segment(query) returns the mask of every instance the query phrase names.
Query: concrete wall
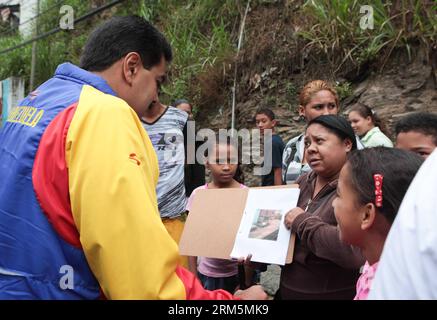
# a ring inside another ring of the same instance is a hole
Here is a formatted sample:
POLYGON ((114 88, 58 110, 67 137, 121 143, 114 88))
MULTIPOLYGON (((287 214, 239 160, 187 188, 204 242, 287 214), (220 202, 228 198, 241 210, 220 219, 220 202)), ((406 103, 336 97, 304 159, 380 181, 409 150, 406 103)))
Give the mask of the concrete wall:
MULTIPOLYGON (((20 24, 27 21, 36 15, 37 9, 37 0, 14 0, 10 2, 7 0, 0 0, 0 5, 5 4, 9 5, 13 5, 20 4, 20 24)), ((32 22, 28 22, 22 25, 18 28, 24 37, 28 37, 32 35, 32 30, 34 20, 30 21, 32 22)))
POLYGON ((4 80, 0 81, 0 99, 2 103, 2 112, 0 122, 0 128, 4 124, 7 118, 9 113, 12 108, 18 105, 18 102, 24 98, 25 84, 24 79, 19 78, 15 77, 11 77, 4 80))

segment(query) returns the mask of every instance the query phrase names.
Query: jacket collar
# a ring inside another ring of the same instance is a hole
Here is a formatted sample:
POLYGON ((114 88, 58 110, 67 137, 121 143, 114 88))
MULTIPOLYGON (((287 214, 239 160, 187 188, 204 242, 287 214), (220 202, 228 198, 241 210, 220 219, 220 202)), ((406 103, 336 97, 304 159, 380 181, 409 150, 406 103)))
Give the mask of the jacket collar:
POLYGON ((365 136, 361 139, 362 142, 366 142, 375 134, 381 132, 379 127, 375 126, 375 127, 368 131, 365 136))
MULTIPOLYGON (((317 195, 314 196, 316 197, 320 197, 327 193, 329 193, 336 189, 337 187, 338 182, 338 178, 336 178, 325 186, 317 195)), ((311 187, 311 194, 313 194, 315 186, 317 175, 314 171, 311 171, 307 176, 307 182, 311 187)))
POLYGON ((99 76, 90 72, 80 68, 70 63, 63 63, 58 66, 55 72, 55 77, 68 80, 82 84, 91 86, 109 95, 118 96, 109 85, 106 80, 99 76))

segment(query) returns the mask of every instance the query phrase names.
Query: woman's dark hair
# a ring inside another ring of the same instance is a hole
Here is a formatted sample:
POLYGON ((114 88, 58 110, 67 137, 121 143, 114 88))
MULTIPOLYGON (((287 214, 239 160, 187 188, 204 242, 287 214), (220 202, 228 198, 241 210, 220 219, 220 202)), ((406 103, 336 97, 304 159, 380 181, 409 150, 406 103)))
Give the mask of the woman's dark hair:
POLYGON ((101 71, 105 70, 130 52, 137 52, 141 57, 144 68, 149 69, 154 66, 159 64, 163 57, 169 63, 172 59, 172 53, 170 45, 163 35, 157 29, 144 19, 138 16, 125 16, 121 17, 113 17, 95 29, 89 37, 83 51, 80 62, 80 67, 89 71, 101 71))
POLYGON ((361 117, 365 118, 370 117, 374 125, 378 127, 387 137, 390 137, 390 133, 386 125, 385 121, 379 118, 377 114, 373 109, 366 105, 362 103, 357 103, 348 110, 349 113, 353 111, 357 112, 361 117))
POLYGON ((346 163, 349 167, 350 181, 352 187, 357 194, 357 198, 361 205, 369 203, 375 203, 375 189, 374 174, 380 174, 383 176, 382 189, 382 207, 376 208, 391 224, 395 218, 403 198, 410 184, 423 161, 421 157, 411 152, 393 148, 377 147, 354 151, 351 155, 346 163))
MULTIPOLYGON (((233 138, 229 136, 225 139, 227 140, 213 139, 208 139, 208 143, 212 146, 215 147, 221 144, 226 144, 227 146, 231 146, 236 147, 238 159, 237 168, 233 178, 234 179, 238 182, 242 184, 244 184, 244 174, 241 167, 241 154, 242 154, 240 146, 241 146, 241 143, 238 143, 238 139, 233 138)), ((208 157, 208 150, 211 148, 207 148, 205 152, 205 156, 208 157)))
POLYGON ((323 126, 342 140, 348 139, 352 142, 352 147, 351 151, 356 150, 357 148, 357 143, 355 134, 351 126, 347 120, 340 116, 336 115, 322 115, 312 120, 308 123, 307 128, 311 125, 315 123, 319 124, 323 126))

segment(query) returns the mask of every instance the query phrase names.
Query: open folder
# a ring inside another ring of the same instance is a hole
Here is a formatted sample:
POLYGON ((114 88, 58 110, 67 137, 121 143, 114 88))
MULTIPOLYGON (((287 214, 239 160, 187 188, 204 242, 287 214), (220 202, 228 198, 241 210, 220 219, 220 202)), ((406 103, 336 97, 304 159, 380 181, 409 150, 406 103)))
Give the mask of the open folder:
MULTIPOLYGON (((244 252, 244 248, 238 248, 238 244, 246 242, 246 248, 250 241, 262 244, 277 240, 274 233, 268 228, 272 229, 271 225, 278 222, 274 220, 277 214, 271 204, 276 202, 275 195, 281 196, 281 190, 293 191, 289 202, 287 198, 287 210, 282 209, 282 219, 280 223, 283 223, 283 215, 289 210, 295 208, 299 192, 298 185, 252 188, 212 189, 203 189, 197 190, 184 229, 179 245, 181 255, 192 256, 198 256, 225 259, 231 259, 231 252, 244 252), (252 194, 252 202, 260 202, 256 204, 247 202, 250 190, 258 191, 252 194), (238 241, 242 236, 243 231, 243 241, 238 241), (253 214, 250 218, 243 216, 253 214), (249 209, 259 207, 259 210, 249 209), (259 199, 253 199, 255 195, 259 199)), ((261 255, 257 258, 254 252, 247 252, 254 255, 251 261, 282 264, 292 262, 295 238, 295 234, 287 235, 288 246, 285 247, 284 252, 277 252, 284 255, 284 263, 268 262, 261 255)), ((260 247, 256 244, 248 250, 253 251, 260 247)), ((282 199, 285 193, 282 192, 282 199)), ((243 254, 241 258, 247 256, 243 254)))

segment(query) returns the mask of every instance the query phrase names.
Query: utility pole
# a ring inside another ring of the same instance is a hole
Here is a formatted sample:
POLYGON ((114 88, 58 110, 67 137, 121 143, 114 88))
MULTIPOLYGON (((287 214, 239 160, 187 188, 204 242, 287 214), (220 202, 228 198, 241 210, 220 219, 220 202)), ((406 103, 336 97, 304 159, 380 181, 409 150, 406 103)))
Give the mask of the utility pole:
POLYGON ((235 114, 236 96, 237 76, 238 58, 242 42, 243 35, 246 18, 250 7, 250 0, 248 0, 247 3, 245 13, 241 23, 239 38, 237 49, 236 59, 235 59, 234 80, 234 84, 232 90, 232 101, 231 122, 231 126, 232 132, 231 136, 233 137, 235 126, 235 114))
MULTIPOLYGON (((32 45, 31 67, 29 86, 29 92, 33 92, 35 74, 36 56, 36 51, 37 41, 34 41, 32 45)), ((38 34, 38 19, 39 18, 35 19, 34 32, 34 33, 35 38, 38 34)), ((36 16, 40 15, 39 14, 39 0, 36 0, 36 16)))

